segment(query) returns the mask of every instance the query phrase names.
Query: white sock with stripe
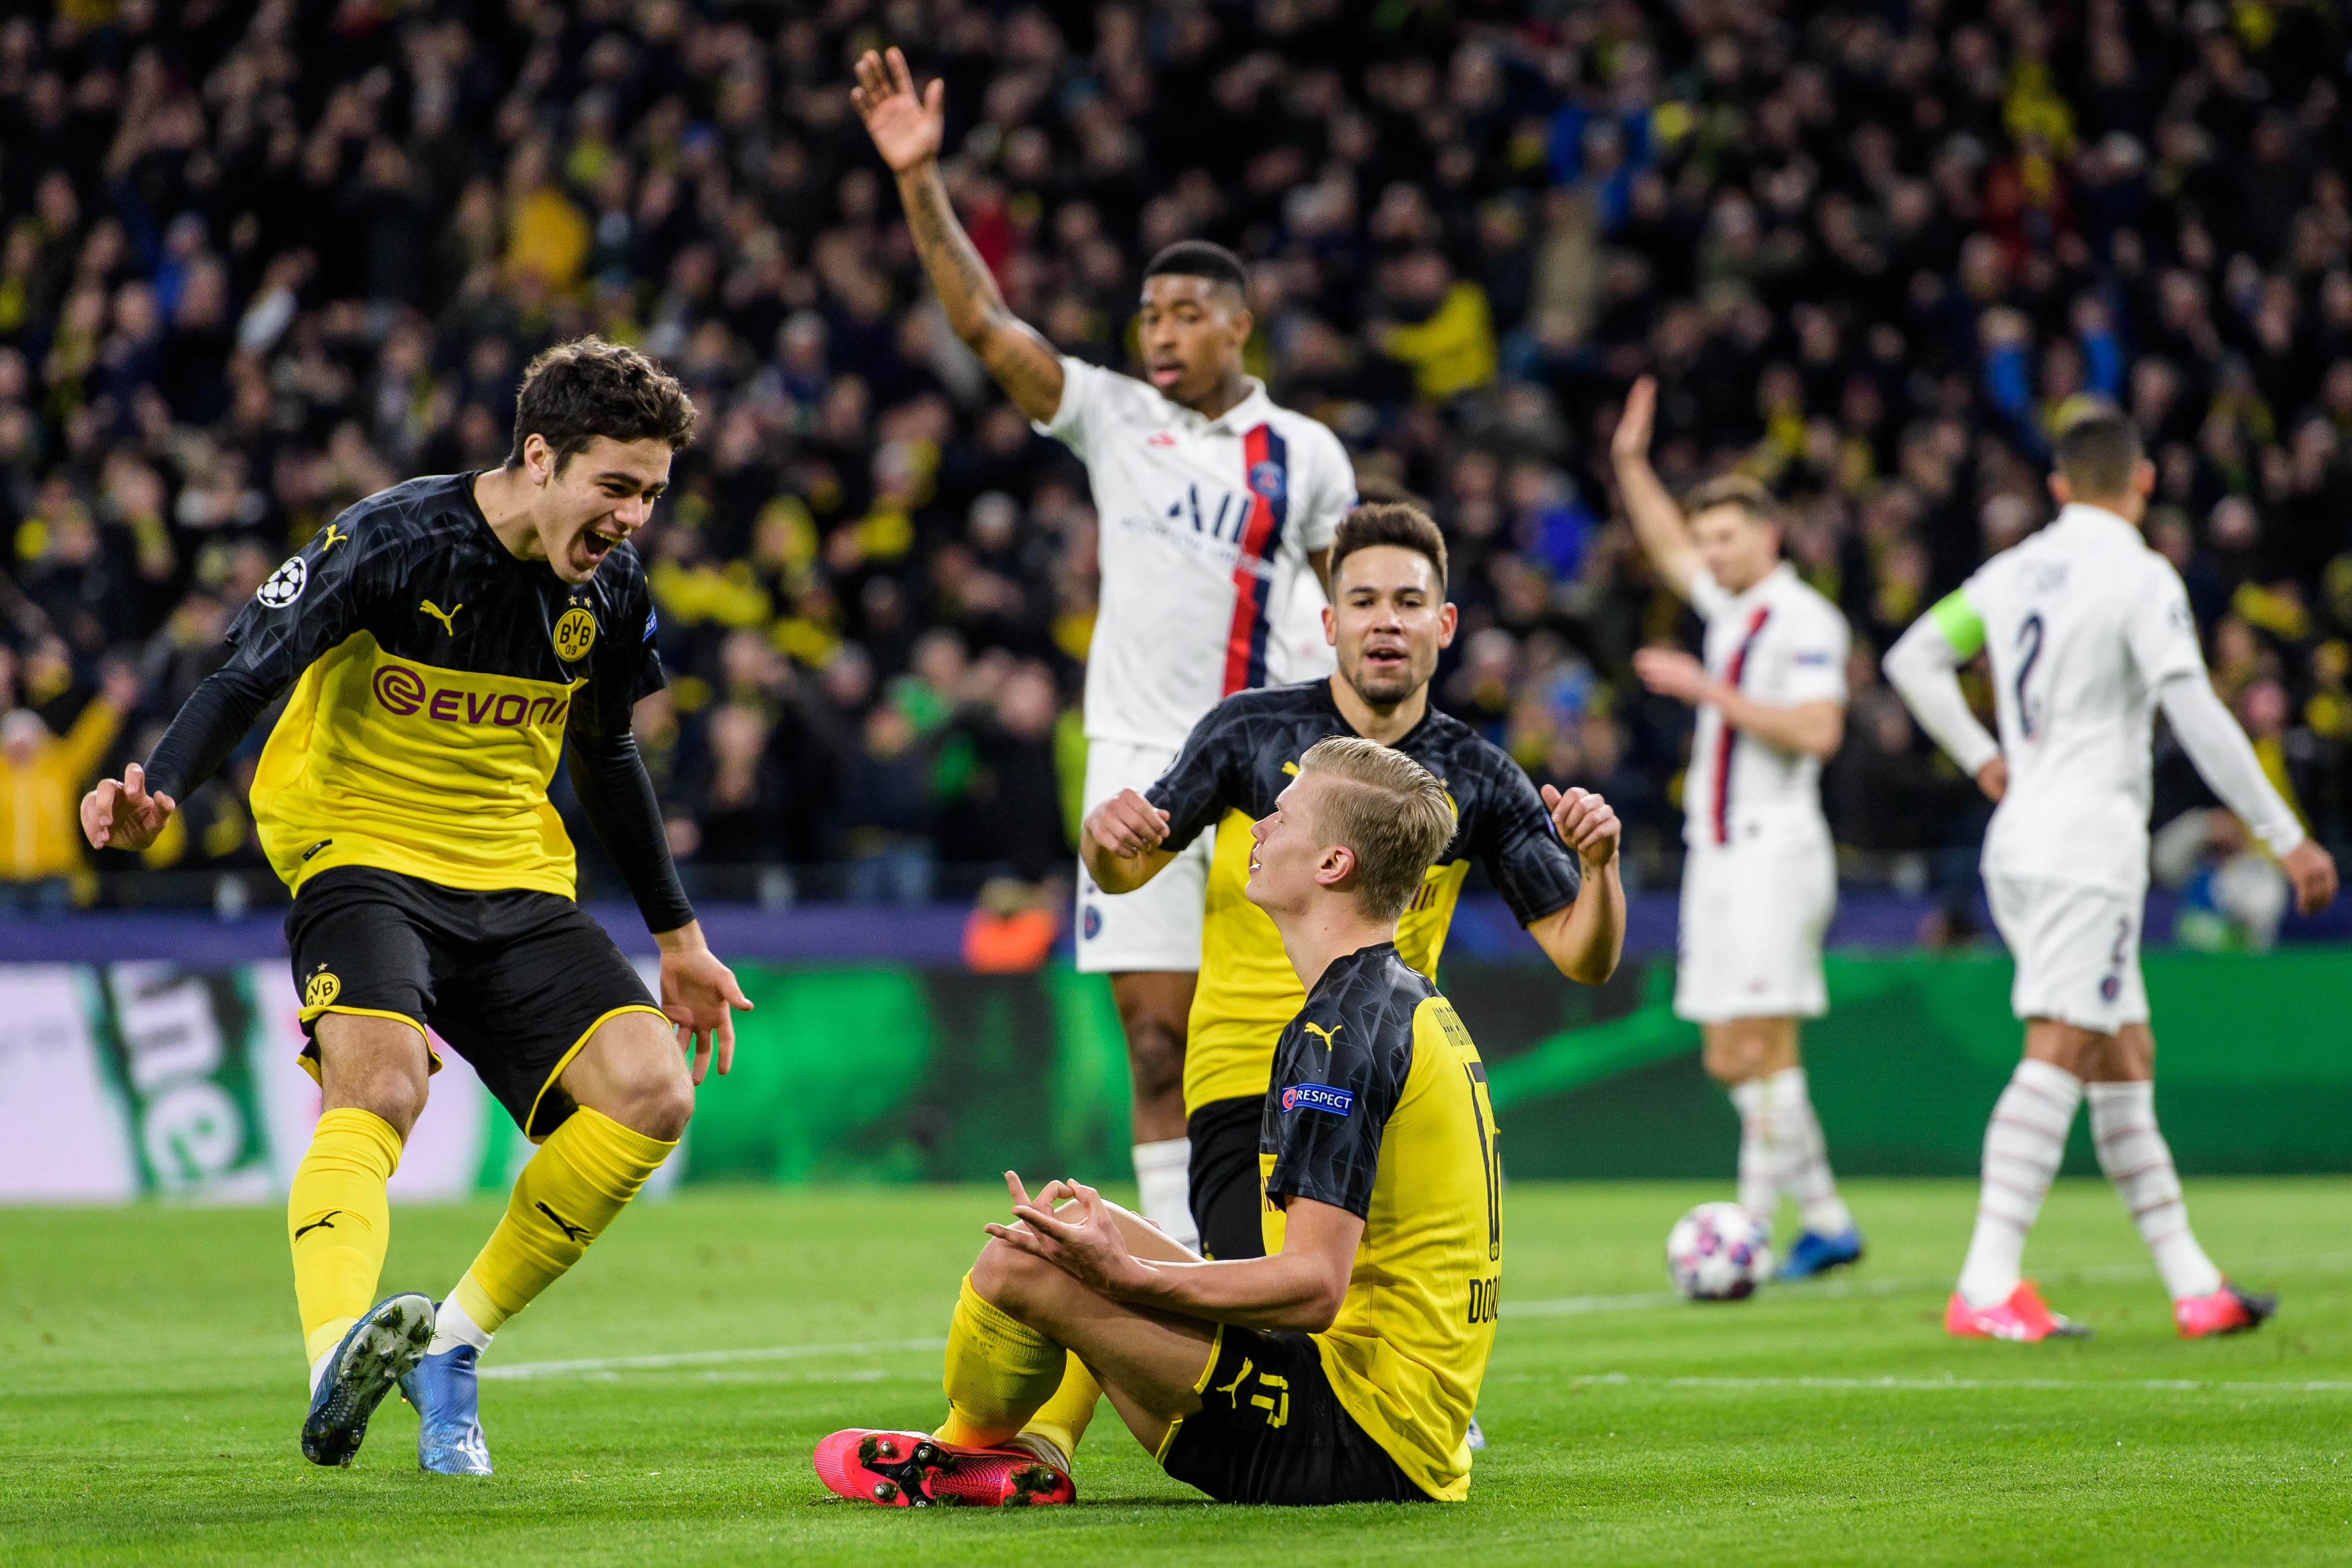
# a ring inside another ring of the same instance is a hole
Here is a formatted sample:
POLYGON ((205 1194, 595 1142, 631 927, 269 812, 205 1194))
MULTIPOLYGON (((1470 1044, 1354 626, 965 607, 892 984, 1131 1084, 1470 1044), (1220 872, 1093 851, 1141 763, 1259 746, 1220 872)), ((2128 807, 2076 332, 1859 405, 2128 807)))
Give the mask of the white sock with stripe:
POLYGON ((1780 1189, 1799 1207, 1804 1229, 1827 1237, 1841 1236, 1853 1228, 1853 1217, 1839 1196, 1826 1153, 1825 1141, 1816 1113, 1811 1103, 1807 1074, 1803 1067, 1791 1067, 1764 1079, 1768 1092, 1765 1100, 1771 1140, 1777 1155, 1780 1189))
POLYGON ((2174 1300, 2209 1295, 2221 1289, 2223 1277, 2197 1241, 2189 1223, 2172 1156, 2156 1122, 2151 1081, 2092 1084, 2087 1089, 2092 1128, 2101 1166, 2149 1249, 2167 1290, 2174 1300))
POLYGON ((1984 1145, 1979 1209, 1958 1290, 1969 1305, 1987 1308, 2005 1301, 2020 1282, 2024 1245, 2063 1158, 2065 1139, 2084 1092, 2082 1080, 2050 1063, 2029 1058, 2021 1060, 1993 1111, 1984 1145))
POLYGON ((1753 1079, 1728 1085, 1727 1092, 1741 1118, 1741 1138, 1738 1159, 1738 1201, 1769 1231, 1780 1204, 1780 1164, 1770 1134, 1769 1080, 1753 1079))
POLYGON ((1178 1138, 1132 1145, 1132 1155, 1139 1188, 1139 1207, 1143 1216, 1188 1249, 1199 1250, 1199 1236, 1189 1206, 1189 1137, 1178 1138))

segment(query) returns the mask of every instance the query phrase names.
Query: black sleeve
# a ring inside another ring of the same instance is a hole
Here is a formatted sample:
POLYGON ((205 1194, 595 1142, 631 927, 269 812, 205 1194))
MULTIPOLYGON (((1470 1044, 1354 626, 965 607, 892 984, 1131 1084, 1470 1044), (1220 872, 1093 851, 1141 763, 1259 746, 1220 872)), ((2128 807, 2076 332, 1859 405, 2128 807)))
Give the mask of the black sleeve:
POLYGON ((274 571, 236 617, 225 637, 231 649, 229 660, 194 692, 162 737, 146 765, 149 789, 184 800, 219 768, 259 716, 309 665, 359 628, 366 606, 398 567, 390 547, 369 538, 367 526, 347 511, 274 571))
POLYGON ((1481 787, 1488 796, 1476 852, 1494 883, 1523 928, 1573 904, 1581 889, 1581 866, 1576 855, 1559 837, 1538 790, 1523 771, 1507 758, 1497 755, 1485 758, 1481 787))
POLYGON ((1198 720, 1175 760, 1145 794, 1150 803, 1170 814, 1169 833, 1160 848, 1170 852, 1181 851, 1219 821, 1230 804, 1226 771, 1235 754, 1236 726, 1226 704, 1221 703, 1198 720))
POLYGON ((567 768, 573 789, 597 837, 628 883, 649 931, 657 935, 682 927, 696 918, 675 870, 653 785, 643 766, 633 735, 625 727, 612 735, 589 735, 573 728, 567 736, 567 768))
POLYGON ((1396 1110, 1412 1061, 1412 1014, 1393 1019, 1394 1006, 1349 1006, 1343 996, 1334 1009, 1311 1008, 1292 1023, 1277 1053, 1269 1114, 1276 1121, 1275 1158, 1265 1189, 1269 1197, 1305 1197, 1368 1217, 1386 1124, 1396 1110), (1336 1023, 1328 1039, 1317 1031, 1336 1023))

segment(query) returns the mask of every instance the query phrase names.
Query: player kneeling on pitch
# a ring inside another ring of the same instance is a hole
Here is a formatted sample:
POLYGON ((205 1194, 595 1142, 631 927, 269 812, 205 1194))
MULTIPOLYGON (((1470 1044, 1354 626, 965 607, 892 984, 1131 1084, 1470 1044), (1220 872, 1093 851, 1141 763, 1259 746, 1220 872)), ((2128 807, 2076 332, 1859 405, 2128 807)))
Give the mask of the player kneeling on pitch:
POLYGON ((950 1325, 944 1383, 951 1409, 937 1433, 855 1429, 832 1434, 814 1451, 817 1474, 838 1495, 884 1505, 1065 1503, 1075 1498, 1070 1459, 1102 1394, 1170 1474, 1226 1501, 1290 1504, 1465 1499, 1472 1463, 1465 1437, 1492 1343, 1502 1248, 1497 1136, 1478 1052, 1449 1003, 1396 952, 1396 922, 1455 827, 1441 782, 1402 753, 1357 737, 1318 743, 1255 831, 1245 895, 1270 915, 1307 995, 1277 1044, 1260 1134, 1267 1257, 1207 1262, 1084 1185, 1055 1181, 1033 1198, 1009 1172, 1013 1207, 967 1275, 950 1325))

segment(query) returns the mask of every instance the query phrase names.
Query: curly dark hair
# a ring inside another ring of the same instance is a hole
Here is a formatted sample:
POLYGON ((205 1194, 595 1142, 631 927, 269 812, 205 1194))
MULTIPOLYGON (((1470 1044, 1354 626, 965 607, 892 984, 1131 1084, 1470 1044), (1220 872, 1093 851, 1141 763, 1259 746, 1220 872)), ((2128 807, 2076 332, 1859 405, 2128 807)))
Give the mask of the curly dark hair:
POLYGON ((509 467, 520 465, 527 436, 539 434, 555 452, 558 473, 599 435, 624 443, 650 439, 665 440, 674 452, 692 442, 697 413, 684 387, 638 350, 592 335, 550 348, 530 361, 519 392, 509 467))

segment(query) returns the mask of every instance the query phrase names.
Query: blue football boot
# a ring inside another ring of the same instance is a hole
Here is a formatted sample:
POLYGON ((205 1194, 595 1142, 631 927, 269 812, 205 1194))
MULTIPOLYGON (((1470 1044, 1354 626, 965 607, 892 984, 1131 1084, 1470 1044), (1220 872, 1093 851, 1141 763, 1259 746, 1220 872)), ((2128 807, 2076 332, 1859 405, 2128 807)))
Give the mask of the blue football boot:
POLYGON ((1795 1281, 1817 1277, 1832 1270, 1856 1262, 1864 1256, 1864 1243, 1859 1229, 1850 1227, 1841 1234, 1831 1236, 1808 1230, 1801 1234, 1790 1248, 1787 1258, 1774 1277, 1780 1281, 1795 1281))
POLYGON ((489 1475, 493 1469, 478 1416, 477 1348, 462 1343, 448 1351, 424 1356, 400 1381, 402 1395, 419 1414, 418 1466, 425 1472, 451 1475, 489 1475))
POLYGON ((434 1333, 434 1303, 421 1294, 406 1293, 387 1298, 363 1314, 338 1344, 314 1390, 299 1441, 305 1457, 320 1466, 348 1466, 362 1443, 368 1420, 384 1396, 422 1358, 434 1333))

